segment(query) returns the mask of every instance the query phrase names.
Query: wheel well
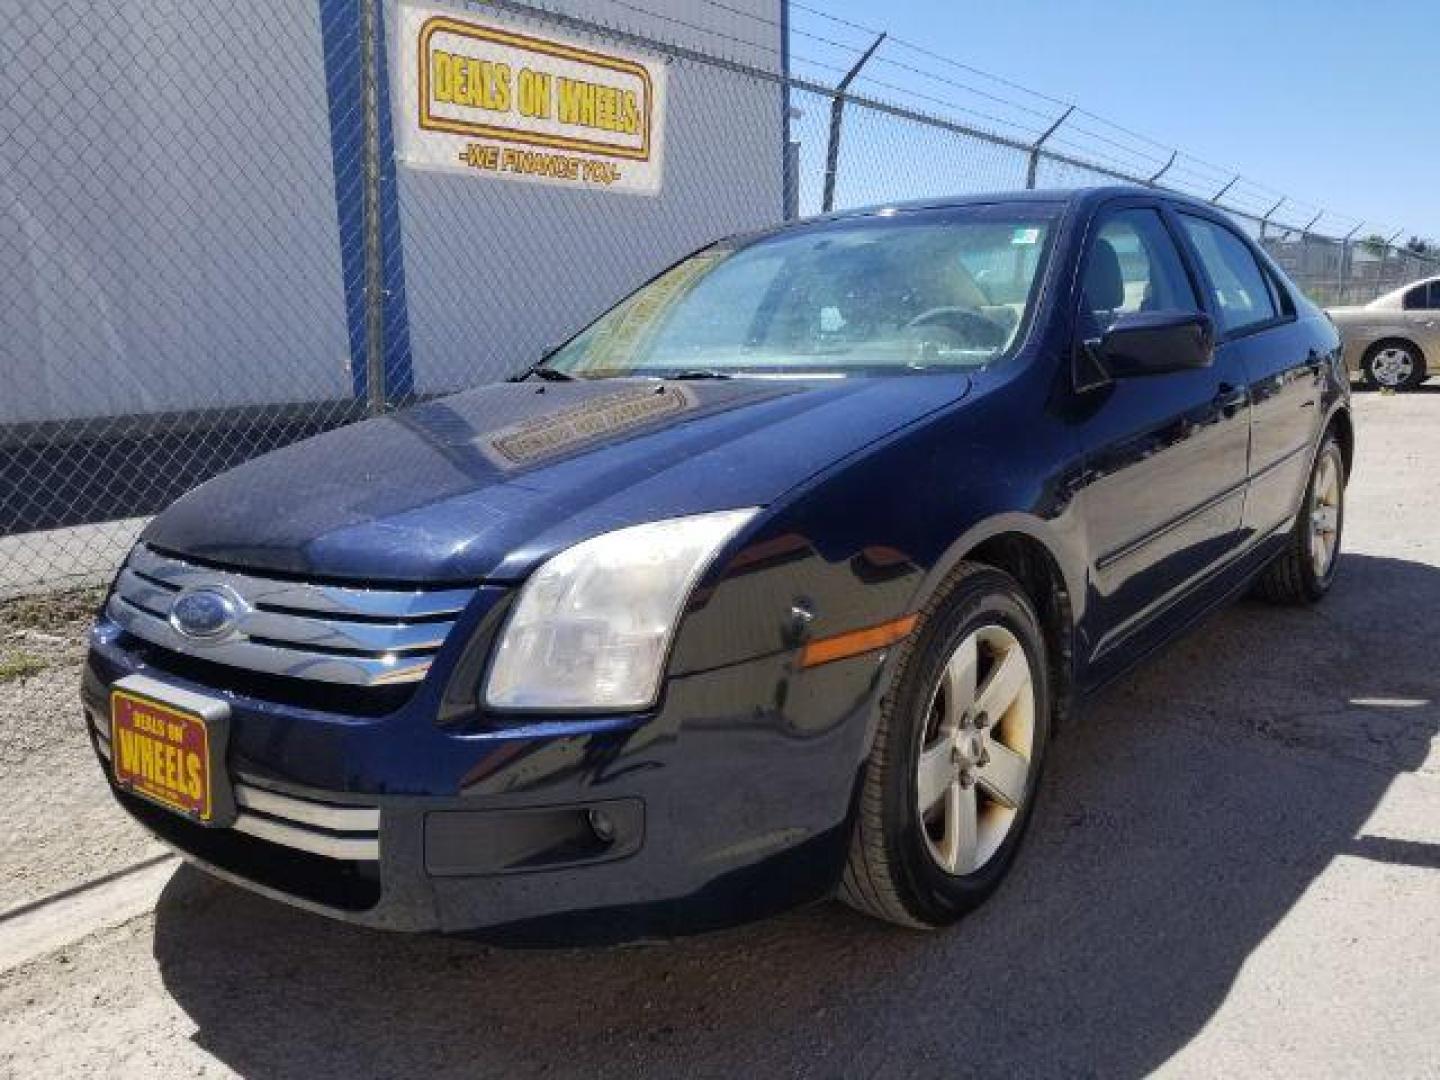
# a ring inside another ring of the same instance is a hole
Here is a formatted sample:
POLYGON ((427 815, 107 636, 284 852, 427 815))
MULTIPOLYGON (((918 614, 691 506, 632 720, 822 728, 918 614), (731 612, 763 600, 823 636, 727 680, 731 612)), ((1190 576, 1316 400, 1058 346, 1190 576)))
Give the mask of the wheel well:
POLYGON ((1423 368, 1427 367, 1427 361, 1423 349, 1413 340, 1399 336, 1389 336, 1376 341, 1365 350, 1363 362, 1367 360, 1384 347, 1395 345, 1406 347, 1414 352, 1423 368))
POLYGON ((1039 617, 1050 655, 1051 681, 1055 696, 1055 719, 1058 724, 1068 717, 1073 700, 1073 604, 1062 573, 1052 554, 1040 541, 1023 533, 1012 532, 991 537, 969 551, 963 561, 983 564, 1004 571, 1017 580, 1034 606, 1039 617))
POLYGON ((1341 450, 1345 471, 1345 477, 1347 481, 1353 471, 1354 453, 1354 439, 1353 422, 1347 409, 1341 409, 1334 414, 1330 421, 1328 430, 1332 431, 1341 450))

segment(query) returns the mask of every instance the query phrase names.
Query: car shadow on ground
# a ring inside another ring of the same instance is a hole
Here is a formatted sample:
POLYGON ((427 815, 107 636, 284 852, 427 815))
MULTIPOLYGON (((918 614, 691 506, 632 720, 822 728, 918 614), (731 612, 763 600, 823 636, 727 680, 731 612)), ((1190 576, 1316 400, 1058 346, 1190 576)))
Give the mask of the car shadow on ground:
POLYGON ((1366 822, 1396 775, 1421 767, 1440 724, 1440 687, 1431 657, 1440 569, 1400 560, 1347 555, 1333 595, 1316 611, 1277 609, 1246 601, 1225 612, 1094 701, 1056 744, 1033 832, 1011 878, 987 906, 952 931, 925 935, 881 926, 830 903, 743 928, 670 942, 606 949, 512 950, 447 938, 385 935, 331 923, 181 870, 168 887, 157 911, 154 950, 168 991, 197 1027, 196 1043, 245 1076, 660 1075, 1142 1075, 1185 1047, 1223 1002, 1242 965, 1321 872, 1339 856, 1436 866, 1437 846, 1366 835, 1366 822))
MULTIPOLYGON (((1431 380, 1416 386, 1397 392, 1409 394, 1440 394, 1440 381, 1432 377, 1431 380)), ((1382 392, 1376 387, 1364 382, 1352 384, 1352 389, 1355 393, 1379 396, 1382 392)))

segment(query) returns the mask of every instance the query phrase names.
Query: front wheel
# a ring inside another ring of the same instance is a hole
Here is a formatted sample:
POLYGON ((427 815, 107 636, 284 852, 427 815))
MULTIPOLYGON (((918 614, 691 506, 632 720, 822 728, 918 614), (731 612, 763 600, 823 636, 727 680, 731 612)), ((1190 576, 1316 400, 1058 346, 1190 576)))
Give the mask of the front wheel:
POLYGON ((1313 466, 1304 501, 1285 549, 1262 573, 1256 584, 1256 594, 1269 601, 1288 604, 1310 604, 1319 601, 1329 590, 1337 573, 1344 520, 1345 467, 1342 453, 1334 437, 1327 434, 1313 466))
POLYGON ((931 928, 951 924, 993 892, 1010 867, 1028 823, 1050 730, 1051 698, 1045 644, 1033 606, 1013 578, 990 567, 962 564, 947 592, 924 611, 916 633, 899 657, 893 689, 884 702, 862 790, 840 897, 851 906, 882 919, 910 927, 931 928))

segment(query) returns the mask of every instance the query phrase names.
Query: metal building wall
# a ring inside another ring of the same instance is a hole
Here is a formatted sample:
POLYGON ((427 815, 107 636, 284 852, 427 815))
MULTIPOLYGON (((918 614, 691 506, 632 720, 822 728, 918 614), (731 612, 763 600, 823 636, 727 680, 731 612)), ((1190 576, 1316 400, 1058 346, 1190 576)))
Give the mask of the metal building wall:
MULTIPOLYGON (((775 222, 782 214, 783 87, 718 67, 675 60, 668 67, 663 190, 654 197, 568 189, 450 173, 399 169, 398 188, 414 388, 425 394, 491 380, 534 360, 543 346, 560 342, 643 280, 684 254, 719 236, 775 222)), ((638 17, 633 7, 604 0, 567 0, 545 6, 603 27, 629 29, 656 40, 768 70, 779 70, 782 45, 780 0, 728 0, 725 6, 693 0, 647 5, 667 17, 638 17)), ((598 48, 628 48, 600 32, 586 33, 552 20, 525 19, 511 11, 501 13, 542 36, 548 31, 591 42, 598 48)), ((472 3, 461 10, 483 15, 490 6, 472 3)))
MULTIPOLYGON (((0 369, 6 374, 0 414, 9 442, 32 438, 14 425, 92 420, 78 435, 103 440, 105 418, 364 398, 363 262, 360 238, 358 0, 267 0, 242 6, 213 0, 0 0, 0 369)), ((386 340, 394 396, 451 389, 494 378, 582 322, 679 254, 717 235, 776 219, 780 212, 781 90, 725 71, 676 61, 671 70, 665 189, 657 198, 578 192, 474 177, 387 171, 385 212, 390 230, 386 340)), ((745 37, 764 45, 745 59, 774 68, 781 0, 731 0, 726 8, 691 0, 661 5, 669 18, 645 17, 609 0, 567 0, 552 9, 707 52, 736 53, 745 37)))
POLYGON ((213 0, 66 0, 47 4, 0 0, 0 229, 0 368, 4 373, 0 423, 133 415, 178 409, 334 398, 349 394, 344 288, 338 251, 330 126, 317 4, 279 0, 243 5, 213 0))

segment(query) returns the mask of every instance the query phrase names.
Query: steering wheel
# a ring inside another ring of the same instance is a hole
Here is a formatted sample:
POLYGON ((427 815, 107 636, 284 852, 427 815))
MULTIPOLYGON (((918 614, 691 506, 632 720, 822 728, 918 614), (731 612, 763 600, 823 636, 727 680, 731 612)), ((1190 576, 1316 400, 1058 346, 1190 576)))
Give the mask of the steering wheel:
POLYGON ((926 310, 913 318, 903 327, 906 331, 931 326, 942 326, 960 339, 960 346, 976 348, 998 348, 1004 345, 1009 335, 992 320, 967 309, 954 306, 940 306, 926 310))

